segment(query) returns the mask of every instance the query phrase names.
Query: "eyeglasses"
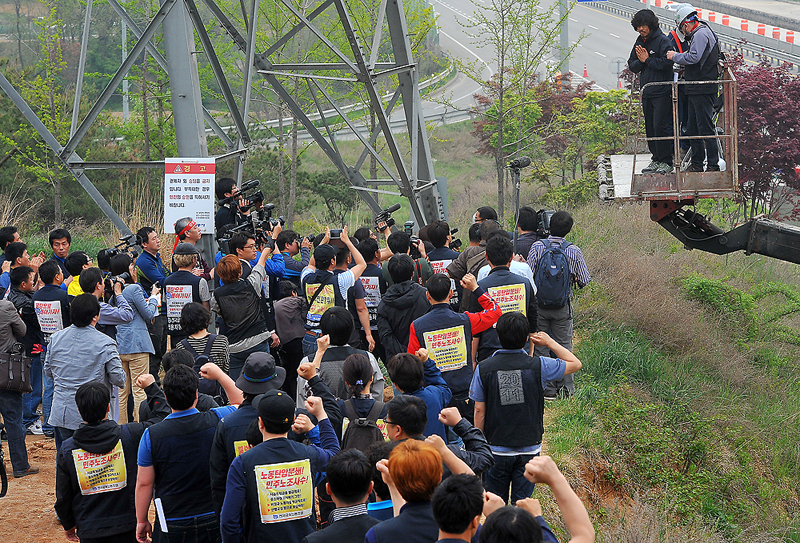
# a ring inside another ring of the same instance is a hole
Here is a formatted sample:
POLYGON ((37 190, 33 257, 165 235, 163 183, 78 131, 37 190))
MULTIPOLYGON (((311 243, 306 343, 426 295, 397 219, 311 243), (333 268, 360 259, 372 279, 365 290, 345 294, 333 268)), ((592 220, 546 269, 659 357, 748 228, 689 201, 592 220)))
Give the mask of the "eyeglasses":
POLYGON ((396 426, 396 424, 388 420, 384 420, 384 421, 387 426, 390 425, 396 426))
POLYGON ((253 249, 257 246, 256 245, 254 242, 253 244, 249 244, 244 246, 243 248, 246 249, 253 249))

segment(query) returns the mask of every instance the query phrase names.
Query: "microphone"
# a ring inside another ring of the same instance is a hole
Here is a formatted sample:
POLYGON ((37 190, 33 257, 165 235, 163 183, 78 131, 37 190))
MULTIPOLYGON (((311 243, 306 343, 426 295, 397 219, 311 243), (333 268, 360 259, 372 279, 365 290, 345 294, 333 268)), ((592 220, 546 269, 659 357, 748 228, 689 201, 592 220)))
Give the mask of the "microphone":
POLYGON ((531 165, 531 160, 528 156, 525 156, 514 159, 508 166, 513 169, 518 169, 527 167, 531 165))

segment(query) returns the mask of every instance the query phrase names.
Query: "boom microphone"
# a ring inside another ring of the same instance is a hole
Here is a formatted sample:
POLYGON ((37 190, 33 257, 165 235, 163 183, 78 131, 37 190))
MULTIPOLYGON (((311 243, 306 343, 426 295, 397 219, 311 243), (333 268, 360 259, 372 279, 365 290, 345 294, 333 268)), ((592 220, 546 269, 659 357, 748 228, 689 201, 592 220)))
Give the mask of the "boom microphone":
POLYGON ((512 161, 508 166, 513 169, 518 169, 527 167, 531 165, 531 160, 528 156, 524 156, 516 159, 512 161))

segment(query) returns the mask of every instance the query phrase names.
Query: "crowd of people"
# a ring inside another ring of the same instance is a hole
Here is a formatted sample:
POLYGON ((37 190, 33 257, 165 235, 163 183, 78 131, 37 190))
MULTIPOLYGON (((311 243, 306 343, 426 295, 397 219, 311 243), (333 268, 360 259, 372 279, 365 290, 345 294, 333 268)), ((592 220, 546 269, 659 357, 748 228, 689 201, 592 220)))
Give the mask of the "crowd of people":
POLYGON ((348 227, 305 238, 275 222, 267 233, 248 230, 248 212, 257 209, 241 199, 231 179, 217 181, 217 197, 225 202, 216 216, 216 231, 227 231, 225 254, 203 256, 198 246, 202 233, 192 217, 177 221, 171 259, 162 261, 160 234, 148 226, 136 232, 141 254, 104 250, 95 261, 84 252, 70 251, 71 233, 57 228, 48 237, 54 255, 30 255, 15 226, 0 227, 3 273, 0 277, 0 353, 20 352, 30 359, 30 393, 0 389, 0 407, 14 478, 36 476, 38 468, 27 461, 26 433, 56 440, 55 511, 68 540, 90 542, 250 541, 315 542, 557 541, 532 495, 537 482, 551 488, 574 542, 595 540, 587 511, 551 458, 542 455, 544 401, 574 395, 573 375, 582 365, 572 351, 572 292, 592 280, 580 249, 566 240, 574 221, 567 211, 553 213, 543 232, 540 213, 528 207, 520 208, 515 236, 503 230, 492 207, 479 207, 469 230, 469 246, 457 251, 448 222, 436 220, 412 236, 382 223, 349 234, 348 227))

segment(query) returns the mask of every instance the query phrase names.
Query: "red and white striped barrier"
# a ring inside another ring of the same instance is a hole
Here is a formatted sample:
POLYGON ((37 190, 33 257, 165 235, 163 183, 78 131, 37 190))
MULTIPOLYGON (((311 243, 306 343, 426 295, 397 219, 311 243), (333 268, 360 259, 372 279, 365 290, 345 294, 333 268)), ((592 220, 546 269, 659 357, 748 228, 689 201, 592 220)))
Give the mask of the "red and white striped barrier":
POLYGON ((744 31, 748 31, 749 27, 749 22, 746 20, 742 19, 741 22, 741 30, 744 31))
POLYGON ((773 27, 772 37, 777 40, 781 39, 780 38, 781 33, 781 29, 777 27, 773 27))
POLYGON ((716 22, 716 13, 714 12, 709 12, 708 15, 708 20, 711 22, 716 22))
POLYGON ((763 36, 766 35, 766 25, 762 23, 759 23, 757 29, 758 34, 763 36))
POLYGON ((730 17, 727 15, 722 15, 722 24, 725 26, 729 26, 730 24, 730 17))
POLYGON ((794 44, 794 32, 790 30, 787 30, 786 33, 786 42, 792 44, 794 44))

